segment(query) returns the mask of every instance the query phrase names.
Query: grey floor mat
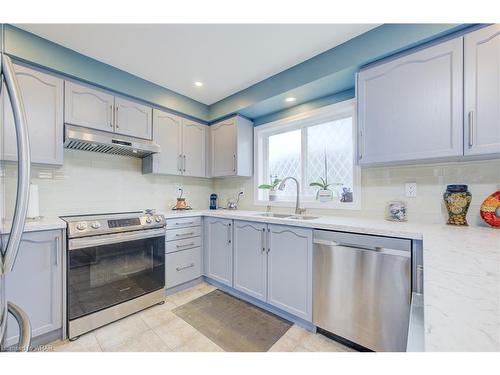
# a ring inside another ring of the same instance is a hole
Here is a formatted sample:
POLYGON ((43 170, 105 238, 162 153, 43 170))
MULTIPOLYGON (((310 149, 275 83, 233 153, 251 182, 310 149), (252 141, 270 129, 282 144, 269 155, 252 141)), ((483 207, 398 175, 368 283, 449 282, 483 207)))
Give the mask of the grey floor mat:
POLYGON ((172 310, 177 315, 226 351, 237 352, 265 352, 282 337, 291 326, 290 322, 219 290, 215 290, 207 294, 172 310))

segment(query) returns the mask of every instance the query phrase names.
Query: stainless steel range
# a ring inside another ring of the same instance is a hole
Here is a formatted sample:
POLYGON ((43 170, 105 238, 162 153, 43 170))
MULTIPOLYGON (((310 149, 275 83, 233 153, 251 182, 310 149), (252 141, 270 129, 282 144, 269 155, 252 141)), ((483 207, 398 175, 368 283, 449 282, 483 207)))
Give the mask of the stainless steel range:
POLYGON ((76 339, 82 334, 153 305, 164 302, 165 270, 165 219, 163 215, 156 215, 139 212, 128 212, 112 214, 73 216, 62 217, 67 223, 67 285, 68 335, 70 339, 76 339))

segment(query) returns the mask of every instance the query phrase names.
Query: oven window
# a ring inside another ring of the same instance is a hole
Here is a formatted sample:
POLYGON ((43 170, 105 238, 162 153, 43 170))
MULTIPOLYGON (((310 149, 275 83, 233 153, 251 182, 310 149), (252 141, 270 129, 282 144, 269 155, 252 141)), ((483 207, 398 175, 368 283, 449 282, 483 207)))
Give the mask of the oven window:
POLYGON ((110 244, 68 251, 68 293, 69 315, 70 320, 104 309, 159 289, 163 288, 165 283, 165 236, 150 238, 114 244, 110 244))

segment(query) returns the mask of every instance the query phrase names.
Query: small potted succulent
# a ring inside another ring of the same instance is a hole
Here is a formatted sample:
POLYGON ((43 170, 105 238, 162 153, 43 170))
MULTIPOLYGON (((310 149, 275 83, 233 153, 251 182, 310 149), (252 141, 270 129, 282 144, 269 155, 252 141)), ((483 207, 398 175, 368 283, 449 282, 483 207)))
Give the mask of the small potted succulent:
POLYGON ((262 184, 257 187, 260 189, 265 190, 269 190, 269 201, 276 201, 277 199, 276 191, 278 187, 278 186, 282 180, 278 178, 275 174, 274 178, 271 174, 270 179, 270 184, 262 184))

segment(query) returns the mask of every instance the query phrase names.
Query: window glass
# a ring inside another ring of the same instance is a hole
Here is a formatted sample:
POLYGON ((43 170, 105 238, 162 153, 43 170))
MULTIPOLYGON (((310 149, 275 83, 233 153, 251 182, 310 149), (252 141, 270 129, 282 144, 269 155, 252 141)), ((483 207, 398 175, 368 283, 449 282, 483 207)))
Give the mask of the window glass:
POLYGON ((304 196, 315 198, 318 188, 308 186, 312 182, 319 182, 321 178, 325 179, 327 183, 332 184, 329 188, 339 197, 343 186, 353 190, 353 140, 352 117, 341 119, 306 128, 307 134, 307 154, 306 158, 307 162, 306 170, 307 178, 304 196))
MULTIPOLYGON (((269 136, 268 141, 268 174, 269 180, 274 180, 276 177, 281 179, 289 176, 297 178, 301 182, 301 129, 269 136)), ((296 185, 290 180, 283 191, 277 191, 277 195, 282 197, 296 195, 296 185)))

